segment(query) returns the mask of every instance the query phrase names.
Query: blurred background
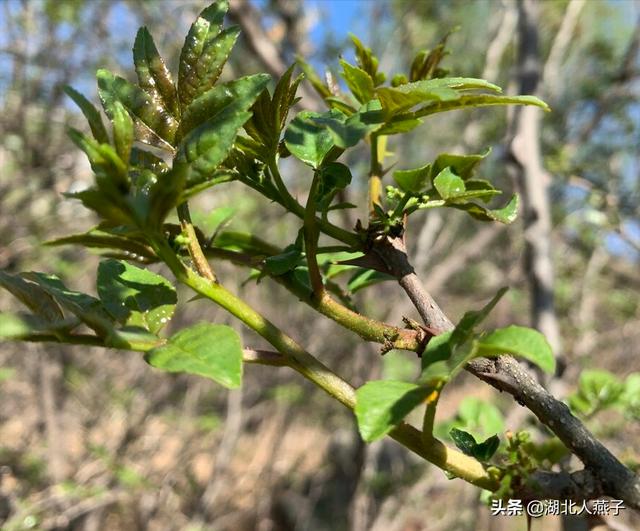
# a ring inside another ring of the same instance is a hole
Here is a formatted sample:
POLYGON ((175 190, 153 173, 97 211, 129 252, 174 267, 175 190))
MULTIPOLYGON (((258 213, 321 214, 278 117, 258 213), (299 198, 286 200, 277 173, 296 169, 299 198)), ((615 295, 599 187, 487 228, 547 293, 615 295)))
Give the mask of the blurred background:
MULTIPOLYGON (((503 86, 508 93, 538 93, 554 110, 532 122, 512 109, 486 109, 441 115, 390 146, 402 169, 424 164, 440 152, 479 153, 494 147, 479 173, 504 189, 524 192, 523 216, 511 226, 473 222, 461 212, 431 210, 415 215, 407 236, 417 271, 454 322, 467 310, 482 306, 503 284, 512 288, 492 315, 490 325, 532 324, 548 335, 562 366, 548 386, 568 402, 618 457, 635 467, 640 460, 640 410, 617 409, 614 396, 624 381, 640 369, 640 59, 640 2, 633 0, 553 0, 521 4, 513 0, 232 0, 231 20, 244 30, 225 70, 227 78, 263 70, 277 76, 301 54, 320 72, 337 72, 337 55, 354 58, 347 33, 352 32, 379 55, 383 72, 405 71, 417 50, 432 48, 453 28, 444 65, 454 76, 481 77, 503 86)), ((525 517, 492 517, 478 489, 447 477, 389 440, 363 445, 351 414, 289 370, 249 365, 242 390, 229 392, 205 379, 161 373, 147 366, 139 354, 77 347, 0 343, 0 525, 1 529, 156 530, 476 530, 527 529, 525 517)), ((2 0, 0 8, 0 268, 9 272, 35 270, 58 273, 68 285, 95 293, 96 255, 75 248, 42 248, 42 241, 91 228, 97 221, 77 203, 63 200, 61 193, 86 187, 92 180, 88 163, 65 135, 67 125, 86 130, 86 123, 61 90, 69 83, 97 104, 94 70, 106 67, 132 80, 131 47, 138 27, 146 24, 173 72, 187 29, 205 2, 183 0, 2 0)), ((249 272, 217 263, 222 279, 355 386, 371 378, 413 378, 417 371, 416 356, 393 351, 382 358, 377 345, 367 344, 307 308, 271 280, 248 281, 249 272)), ((514 401, 464 374, 446 391, 438 411, 439 433, 456 424, 482 436, 528 428, 536 440, 553 442, 514 401)), ((224 220, 230 229, 254 231, 282 247, 294 240, 300 222, 235 182, 212 189, 192 208, 197 222, 211 230, 224 220)), ((383 282, 359 291, 353 298, 361 311, 394 324, 416 316, 397 285, 383 282)), ((619 518, 546 518, 532 529, 639 529, 640 519, 628 510, 619 518)), ((363 215, 367 154, 366 148, 347 159, 357 181, 348 200, 361 205, 338 221, 350 229, 363 215)), ((197 301, 184 305, 172 328, 203 319, 239 325, 210 305, 197 301)), ((304 196, 309 181, 302 167, 287 163, 282 166, 294 195, 304 196)), ((310 86, 304 87, 302 106, 320 107, 310 86)), ((0 310, 15 309, 16 302, 0 292, 0 310)), ((559 466, 576 469, 581 465, 560 453, 559 466)), ((262 346, 258 338, 242 330, 246 346, 262 346)))

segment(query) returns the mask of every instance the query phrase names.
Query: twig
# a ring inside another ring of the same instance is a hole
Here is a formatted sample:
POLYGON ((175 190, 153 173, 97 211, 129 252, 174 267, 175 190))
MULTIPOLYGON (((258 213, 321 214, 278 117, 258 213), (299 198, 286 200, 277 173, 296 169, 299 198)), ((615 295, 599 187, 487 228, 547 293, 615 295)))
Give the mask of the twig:
MULTIPOLYGON (((583 424, 570 411, 567 405, 552 396, 517 362, 510 356, 502 356, 494 359, 476 359, 467 365, 467 370, 500 391, 504 391, 512 395, 518 403, 525 406, 565 444, 585 464, 585 470, 570 476, 575 487, 572 492, 588 498, 595 497, 603 493, 625 501, 629 507, 640 508, 640 479, 593 436, 583 424)), ((389 267, 416 306, 425 323, 438 323, 439 332, 451 330, 454 326, 434 301, 411 269, 402 240, 397 238, 378 243, 375 249, 389 267), (411 275, 411 282, 400 282, 411 275)), ((562 483, 562 476, 556 476, 557 482, 562 483)))

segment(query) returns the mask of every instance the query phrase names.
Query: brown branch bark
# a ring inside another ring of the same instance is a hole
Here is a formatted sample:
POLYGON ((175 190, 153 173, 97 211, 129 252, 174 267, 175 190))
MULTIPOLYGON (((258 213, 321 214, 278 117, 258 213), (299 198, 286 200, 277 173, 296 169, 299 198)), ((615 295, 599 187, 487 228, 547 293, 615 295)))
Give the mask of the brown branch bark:
MULTIPOLYGON (((591 433, 570 411, 567 405, 555 398, 530 375, 525 368, 510 356, 503 356, 493 359, 475 359, 465 368, 477 377, 499 390, 511 394, 518 403, 526 407, 566 445, 584 463, 584 470, 568 474, 539 473, 532 478, 538 484, 535 491, 539 499, 541 491, 553 498, 592 499, 604 494, 624 501, 629 507, 640 509, 640 478, 624 465, 601 443, 591 433)), ((412 301, 427 326, 441 333, 452 329, 453 325, 423 286, 410 265, 403 239, 387 239, 374 243, 374 250, 385 263, 412 301)), ((526 490, 519 494, 523 496, 533 495, 533 491, 526 490)))

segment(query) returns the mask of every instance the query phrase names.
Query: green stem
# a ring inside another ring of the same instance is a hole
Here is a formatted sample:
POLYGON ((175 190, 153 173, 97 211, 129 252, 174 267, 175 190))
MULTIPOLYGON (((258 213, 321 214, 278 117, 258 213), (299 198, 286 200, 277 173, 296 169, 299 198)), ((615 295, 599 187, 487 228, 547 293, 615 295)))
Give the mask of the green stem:
MULTIPOLYGON (((292 273, 270 277, 284 287, 310 307, 366 340, 386 345, 390 348, 418 352, 422 351, 427 337, 421 338, 420 334, 414 330, 405 329, 372 319, 348 308, 334 299, 325 291, 320 298, 312 297, 307 286, 298 281, 292 273)), ((238 265, 259 268, 260 264, 255 258, 247 254, 211 247, 205 249, 206 254, 215 257, 228 260, 238 265)))
MULTIPOLYGON (((157 253, 171 269, 178 280, 225 309, 264 338, 285 357, 289 366, 311 381, 345 406, 353 410, 357 401, 354 388, 305 350, 296 342, 244 301, 218 284, 209 282, 184 265, 163 239, 156 238, 153 243, 157 253)), ((494 479, 490 477, 479 462, 434 440, 430 445, 424 445, 419 431, 408 425, 403 424, 391 431, 391 436, 405 446, 444 470, 480 487, 495 490, 498 486, 494 479)))
POLYGON ((294 213, 298 210, 303 208, 289 192, 279 171, 277 164, 277 160, 274 158, 269 161, 268 166, 271 176, 282 199, 282 204, 289 210, 294 213))
POLYGON ((381 177, 382 169, 380 161, 379 142, 380 137, 376 135, 371 135, 371 154, 369 178, 369 188, 368 207, 371 219, 375 216, 374 204, 380 205, 381 191, 381 177))
POLYGON ((432 393, 427 397, 426 404, 426 408, 423 419, 423 423, 422 436, 425 443, 426 444, 435 439, 433 433, 436 409, 444 384, 440 383, 435 386, 432 393))
POLYGON ((305 209, 304 222, 304 237, 306 258, 309 271, 309 275, 313 291, 314 298, 320 298, 324 290, 324 286, 322 277, 317 260, 319 230, 316 221, 316 196, 319 178, 318 172, 316 171, 313 178, 308 197, 305 209))
MULTIPOLYGON (((300 204, 296 199, 291 196, 284 183, 276 163, 274 159, 268 166, 271 174, 281 195, 276 201, 299 218, 304 220, 305 214, 305 207, 300 204)), ((352 247, 359 248, 362 243, 357 235, 333 224, 327 220, 316 217, 316 222, 321 231, 325 234, 352 247)))
POLYGON ((216 282, 216 277, 212 269, 203 252, 197 237, 191 218, 189 210, 188 203, 185 201, 177 207, 178 215, 182 229, 188 240, 187 246, 192 261, 196 269, 200 275, 212 282, 216 282))
POLYGON ((153 241, 156 252, 169 267, 180 282, 188 286, 197 293, 211 300, 226 310, 260 335, 265 339, 289 360, 289 365, 308 379, 313 382, 339 401, 351 409, 355 406, 355 395, 352 387, 341 379, 272 323, 256 311, 244 301, 219 284, 213 283, 200 276, 183 264, 163 238, 155 237, 153 241))
POLYGON ((402 423, 390 432, 390 436, 407 448, 443 470, 472 484, 487 490, 494 491, 499 488, 499 483, 494 477, 490 476, 479 461, 458 451, 448 447, 435 438, 425 444, 421 432, 412 426, 402 423))

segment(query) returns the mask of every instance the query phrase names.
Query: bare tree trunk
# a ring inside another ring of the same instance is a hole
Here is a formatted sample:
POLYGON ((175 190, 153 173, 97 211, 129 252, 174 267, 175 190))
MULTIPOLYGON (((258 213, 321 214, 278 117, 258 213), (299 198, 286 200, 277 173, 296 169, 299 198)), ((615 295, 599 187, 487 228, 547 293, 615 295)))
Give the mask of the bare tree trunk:
MULTIPOLYGON (((557 356, 561 353, 561 339, 554 304, 554 271, 551 249, 551 217, 548 193, 549 177, 542 167, 540 149, 540 110, 535 107, 521 107, 514 113, 510 128, 512 136, 509 145, 509 155, 514 176, 522 197, 525 247, 524 266, 531 297, 531 324, 545 335, 557 356)), ((518 0, 518 33, 519 37, 518 60, 519 94, 537 94, 539 87, 539 82, 542 70, 538 46, 538 18, 539 4, 537 0, 518 0)))
POLYGON ((47 447, 48 471, 54 483, 59 483, 65 479, 67 474, 66 454, 65 450, 64 431, 61 426, 61 421, 59 413, 59 389, 62 376, 61 360, 53 352, 45 353, 38 347, 38 354, 40 394, 42 402, 42 411, 46 435, 47 447))

